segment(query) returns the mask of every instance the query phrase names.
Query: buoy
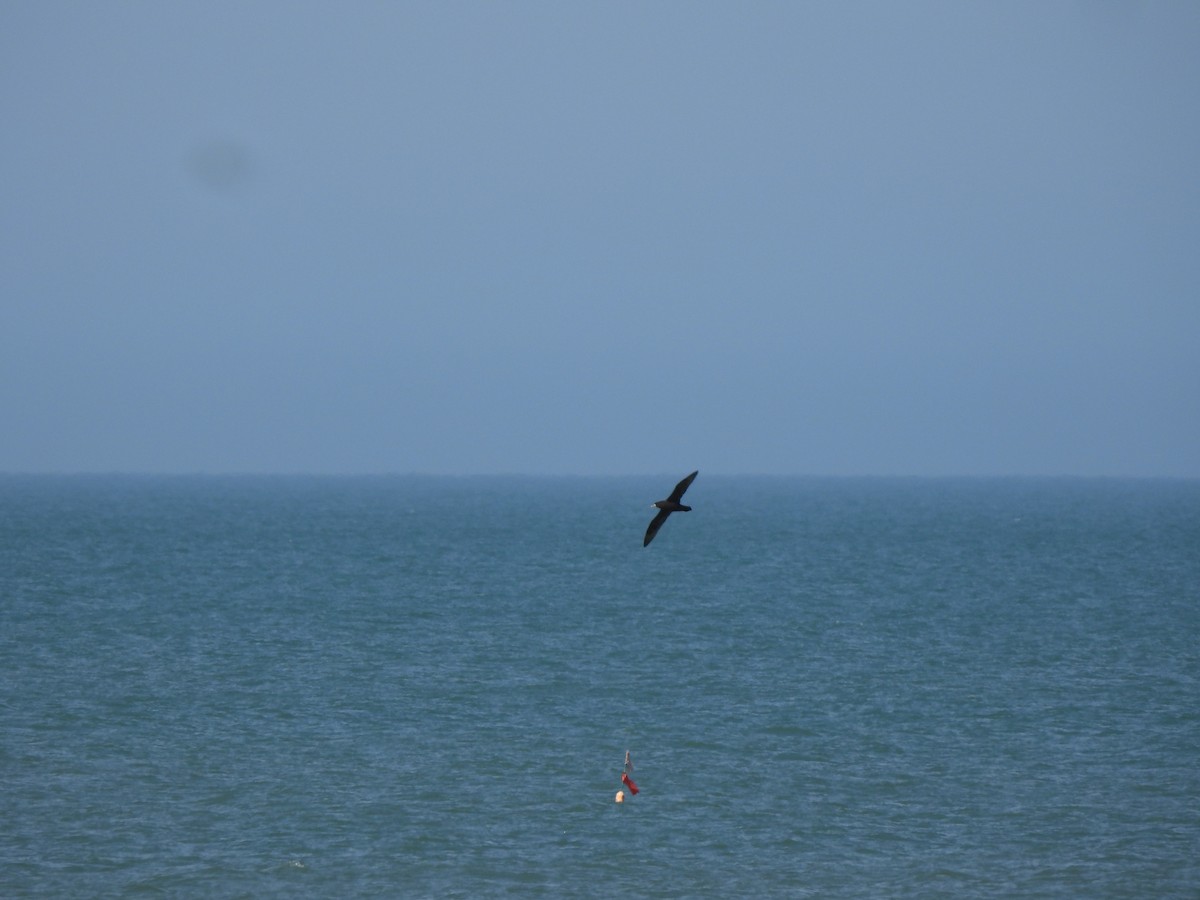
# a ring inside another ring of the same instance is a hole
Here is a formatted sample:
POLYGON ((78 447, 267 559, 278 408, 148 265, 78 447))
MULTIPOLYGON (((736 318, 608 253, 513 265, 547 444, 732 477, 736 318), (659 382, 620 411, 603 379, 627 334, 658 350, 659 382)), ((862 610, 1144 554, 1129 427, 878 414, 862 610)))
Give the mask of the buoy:
POLYGON ((627 773, 623 773, 621 776, 621 780, 629 789, 632 795, 635 795, 639 793, 639 789, 635 783, 629 777, 627 773))
POLYGON ((619 804, 624 802, 625 796, 624 791, 618 790, 615 796, 615 802, 619 804))

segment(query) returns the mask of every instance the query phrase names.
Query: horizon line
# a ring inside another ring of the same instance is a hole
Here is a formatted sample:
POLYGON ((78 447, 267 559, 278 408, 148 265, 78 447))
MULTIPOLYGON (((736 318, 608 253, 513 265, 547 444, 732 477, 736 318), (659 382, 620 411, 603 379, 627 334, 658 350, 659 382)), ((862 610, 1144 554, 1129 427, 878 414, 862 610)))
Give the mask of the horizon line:
MULTIPOLYGON (((576 472, 530 472, 508 471, 446 472, 411 470, 349 472, 344 471, 294 470, 267 471, 243 470, 182 470, 144 471, 119 469, 107 470, 15 470, 0 470, 0 477, 63 478, 103 477, 126 478, 318 478, 335 479, 384 478, 471 479, 475 478, 588 479, 674 477, 670 470, 614 473, 576 472)), ((1200 480, 1200 474, 1159 474, 1038 472, 916 473, 850 472, 844 473, 724 471, 700 470, 712 478, 770 478, 848 480, 852 479, 929 480, 1157 480, 1192 481, 1200 480)))

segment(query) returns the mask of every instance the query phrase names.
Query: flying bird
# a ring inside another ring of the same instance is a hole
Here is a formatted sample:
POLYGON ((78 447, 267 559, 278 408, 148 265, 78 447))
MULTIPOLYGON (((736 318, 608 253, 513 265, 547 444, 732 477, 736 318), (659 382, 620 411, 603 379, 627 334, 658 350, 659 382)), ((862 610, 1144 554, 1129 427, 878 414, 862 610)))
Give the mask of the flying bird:
POLYGON ((698 473, 698 469, 684 478, 677 484, 668 498, 651 504, 660 510, 649 525, 644 538, 643 547, 647 546, 654 538, 663 524, 672 512, 682 512, 691 511, 691 507, 681 504, 680 500, 698 473))

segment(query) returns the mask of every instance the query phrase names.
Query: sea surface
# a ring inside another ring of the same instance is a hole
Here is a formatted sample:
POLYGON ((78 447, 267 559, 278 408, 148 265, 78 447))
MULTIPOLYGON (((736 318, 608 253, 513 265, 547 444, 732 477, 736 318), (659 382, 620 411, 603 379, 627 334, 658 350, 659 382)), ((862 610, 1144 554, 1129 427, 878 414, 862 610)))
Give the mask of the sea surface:
POLYGON ((682 472, 651 478, 0 477, 0 895, 7 897, 947 897, 1200 897, 1200 481, 733 478, 701 474, 686 496, 695 511, 673 515, 648 549, 640 546, 653 501, 667 494, 682 472), (640 794, 614 803, 626 750, 640 794))

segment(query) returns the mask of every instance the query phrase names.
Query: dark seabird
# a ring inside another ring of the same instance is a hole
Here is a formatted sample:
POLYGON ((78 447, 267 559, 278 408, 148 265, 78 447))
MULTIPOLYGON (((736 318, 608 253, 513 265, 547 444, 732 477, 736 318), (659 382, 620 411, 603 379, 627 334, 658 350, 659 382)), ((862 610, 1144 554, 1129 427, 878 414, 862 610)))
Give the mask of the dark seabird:
POLYGON ((691 511, 691 507, 681 504, 680 500, 698 473, 698 469, 680 481, 667 499, 658 501, 651 505, 658 508, 659 512, 650 523, 645 534, 643 546, 647 546, 653 539, 663 524, 672 512, 680 512, 691 511))

